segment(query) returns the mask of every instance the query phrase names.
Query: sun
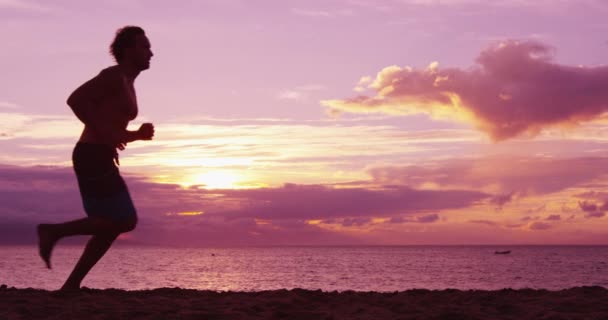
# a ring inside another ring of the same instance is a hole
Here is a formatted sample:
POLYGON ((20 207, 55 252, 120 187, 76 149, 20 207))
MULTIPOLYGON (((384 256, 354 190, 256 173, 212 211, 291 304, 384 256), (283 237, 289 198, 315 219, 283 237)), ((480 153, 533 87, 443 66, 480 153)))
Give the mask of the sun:
POLYGON ((195 174, 191 179, 190 184, 195 185, 201 185, 208 189, 235 189, 239 187, 238 183, 241 179, 235 174, 231 172, 223 171, 210 171, 203 173, 199 174, 195 174))

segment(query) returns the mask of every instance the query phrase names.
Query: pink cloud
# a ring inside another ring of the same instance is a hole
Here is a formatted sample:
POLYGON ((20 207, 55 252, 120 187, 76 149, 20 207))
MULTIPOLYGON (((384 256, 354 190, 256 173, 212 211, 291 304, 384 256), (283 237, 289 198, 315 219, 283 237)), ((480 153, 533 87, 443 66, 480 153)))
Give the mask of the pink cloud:
POLYGON ((536 41, 520 41, 509 40, 492 46, 481 52, 476 60, 477 65, 468 69, 448 68, 440 69, 435 62, 424 70, 391 66, 380 71, 368 88, 375 91, 375 95, 364 95, 342 100, 325 100, 321 103, 329 108, 329 112, 334 114, 344 112, 364 113, 375 112, 391 114, 405 114, 426 113, 435 118, 457 120, 469 123, 487 134, 494 140, 499 141, 522 135, 535 135, 547 127, 561 125, 574 125, 582 121, 592 120, 608 110, 608 92, 605 88, 608 81, 608 67, 585 67, 562 65, 552 62, 551 47, 536 41))
MULTIPOLYGON (((370 168, 367 173, 372 177, 374 183, 385 185, 404 185, 414 188, 418 188, 430 184, 436 185, 442 188, 453 188, 481 190, 487 187, 495 191, 495 195, 490 201, 495 204, 504 205, 514 198, 532 194, 546 194, 556 192, 592 181, 601 177, 608 162, 608 158, 598 157, 561 159, 541 157, 486 157, 473 159, 449 159, 431 162, 424 165, 394 166, 381 166, 370 168)), ((535 210, 542 211, 545 207, 540 207, 535 210)))

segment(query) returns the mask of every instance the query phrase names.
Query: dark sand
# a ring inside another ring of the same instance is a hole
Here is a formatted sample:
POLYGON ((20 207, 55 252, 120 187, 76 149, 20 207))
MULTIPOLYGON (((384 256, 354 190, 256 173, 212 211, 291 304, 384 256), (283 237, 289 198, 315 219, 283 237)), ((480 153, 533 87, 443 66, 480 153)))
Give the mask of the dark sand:
POLYGON ((391 293, 359 292, 326 292, 297 289, 255 292, 216 292, 166 288, 142 291, 104 290, 84 289, 78 292, 67 293, 30 289, 19 289, 2 287, 0 291, 0 319, 226 319, 441 319, 451 320, 464 319, 608 319, 608 290, 601 287, 581 287, 558 291, 536 290, 463 291, 455 290, 432 291, 428 290, 413 290, 391 293))

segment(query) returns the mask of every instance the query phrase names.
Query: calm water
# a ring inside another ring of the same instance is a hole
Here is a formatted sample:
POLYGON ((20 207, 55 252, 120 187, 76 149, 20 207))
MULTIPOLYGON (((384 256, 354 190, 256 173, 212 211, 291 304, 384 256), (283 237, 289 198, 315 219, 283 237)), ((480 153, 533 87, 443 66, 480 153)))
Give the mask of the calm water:
MULTIPOLYGON (((136 247, 114 247, 93 270, 82 285, 94 288, 144 289, 162 287, 175 287, 217 290, 238 290, 242 291, 299 288, 330 290, 391 291, 415 288, 440 289, 450 288, 465 289, 540 288, 553 290, 585 285, 608 286, 608 246, 521 246, 501 247, 479 246, 405 246, 401 247, 292 247, 187 249, 136 247), (494 250, 513 250, 510 255, 495 255, 494 250)), ((21 288, 29 287, 49 289, 58 289, 67 276, 82 250, 80 246, 58 246, 53 257, 54 269, 50 271, 44 268, 35 247, 0 247, 0 283, 21 288)))

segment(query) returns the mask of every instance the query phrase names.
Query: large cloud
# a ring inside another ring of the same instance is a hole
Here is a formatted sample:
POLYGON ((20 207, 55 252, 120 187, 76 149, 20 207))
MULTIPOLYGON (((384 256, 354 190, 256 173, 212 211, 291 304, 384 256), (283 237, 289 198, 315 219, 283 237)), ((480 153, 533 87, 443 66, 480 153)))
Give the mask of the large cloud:
POLYGON ((497 141, 523 135, 534 135, 547 126, 572 125, 582 121, 592 120, 608 110, 608 91, 605 86, 608 81, 608 67, 587 67, 560 65, 552 61, 551 50, 547 45, 534 41, 519 41, 510 40, 495 45, 481 52, 476 61, 478 65, 469 69, 448 68, 440 69, 437 63, 432 63, 427 69, 421 70, 392 66, 382 69, 372 82, 365 79, 360 83, 375 91, 375 95, 364 95, 342 100, 325 100, 320 103, 330 108, 331 113, 350 112, 360 113, 375 112, 394 114, 426 113, 435 118, 459 120, 472 124, 497 141))
MULTIPOLYGON (((389 217, 408 215, 415 217, 414 221, 428 223, 438 220, 439 216, 430 212, 445 209, 454 209, 467 207, 489 196, 483 192, 451 190, 439 191, 418 190, 406 187, 391 187, 380 189, 344 188, 316 185, 300 185, 288 184, 282 187, 245 190, 210 190, 195 188, 182 188, 176 185, 150 182, 138 176, 125 175, 140 217, 140 223, 135 232, 127 236, 131 241, 184 245, 195 245, 272 244, 277 242, 295 244, 335 244, 356 243, 361 240, 348 235, 332 232, 307 223, 308 220, 339 218, 354 226, 360 221, 368 221, 373 217, 389 217)), ((35 239, 35 224, 43 222, 60 222, 84 217, 75 178, 71 168, 59 167, 24 167, 0 165, 0 196, 2 200, 0 215, 4 220, 0 225, 0 243, 32 243, 35 239)))
POLYGON ((474 191, 448 190, 437 191, 433 190, 418 190, 402 186, 394 186, 378 190, 361 188, 333 188, 317 185, 308 186, 288 184, 281 188, 231 191, 227 194, 247 199, 249 206, 235 210, 220 212, 224 215, 232 217, 253 216, 261 218, 284 219, 292 218, 305 219, 322 219, 327 218, 389 216, 403 214, 409 214, 448 209, 456 209, 470 206, 489 196, 485 193, 474 191))

